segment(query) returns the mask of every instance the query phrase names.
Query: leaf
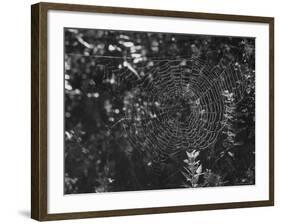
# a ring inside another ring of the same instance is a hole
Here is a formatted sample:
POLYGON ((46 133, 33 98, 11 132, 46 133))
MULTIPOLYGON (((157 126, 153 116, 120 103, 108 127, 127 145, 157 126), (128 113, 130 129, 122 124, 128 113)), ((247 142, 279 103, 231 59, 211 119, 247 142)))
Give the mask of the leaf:
POLYGON ((184 167, 184 168, 187 173, 191 175, 191 172, 188 168, 184 167))
POLYGON ((132 66, 129 62, 125 61, 124 60, 123 66, 128 68, 138 79, 141 79, 140 75, 138 73, 132 66))
POLYGON ((202 172, 202 165, 201 165, 197 168, 196 172, 197 174, 201 174, 202 172))
POLYGON ((232 157, 234 157, 234 154, 232 152, 228 152, 228 154, 232 157))
POLYGON ((244 144, 244 142, 242 141, 238 142, 235 142, 234 145, 236 146, 240 146, 244 144))
POLYGON ((192 156, 192 151, 190 154, 187 150, 186 153, 186 154, 188 158, 191 158, 192 156))
POLYGON ((199 151, 195 152, 194 150, 195 154, 194 152, 194 158, 197 158, 199 155, 199 151))
POLYGON ((191 181, 191 179, 185 172, 181 172, 182 174, 186 179, 186 181, 191 181))

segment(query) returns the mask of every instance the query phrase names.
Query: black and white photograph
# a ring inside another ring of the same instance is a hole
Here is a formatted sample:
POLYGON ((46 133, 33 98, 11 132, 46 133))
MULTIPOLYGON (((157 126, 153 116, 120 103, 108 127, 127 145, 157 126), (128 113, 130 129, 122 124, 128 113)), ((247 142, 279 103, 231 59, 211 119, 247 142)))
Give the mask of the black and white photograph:
POLYGON ((183 33, 167 33, 115 30, 89 29, 66 27, 64 31, 64 178, 64 194, 93 193, 156 190, 187 188, 226 187, 246 185, 255 185, 255 38, 243 36, 221 36, 183 33))

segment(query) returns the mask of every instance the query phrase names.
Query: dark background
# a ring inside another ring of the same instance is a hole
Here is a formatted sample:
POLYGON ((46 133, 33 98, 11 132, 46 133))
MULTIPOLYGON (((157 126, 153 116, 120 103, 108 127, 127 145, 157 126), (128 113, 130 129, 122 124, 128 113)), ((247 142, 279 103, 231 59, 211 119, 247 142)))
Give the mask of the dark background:
POLYGON ((254 123, 255 115, 255 42, 254 38, 212 36, 138 32, 74 29, 65 29, 65 189, 65 194, 74 193, 143 190, 187 187, 201 187, 255 184, 255 127, 254 123), (227 123, 219 136, 215 145, 197 154, 186 150, 173 160, 157 161, 148 154, 139 149, 132 147, 120 124, 115 122, 124 117, 124 104, 129 91, 128 83, 119 83, 111 71, 118 71, 125 61, 140 73, 146 70, 155 58, 191 58, 191 57, 203 59, 211 66, 219 64, 227 65, 231 63, 238 63, 246 80, 246 89, 243 100, 233 107, 227 116, 234 116, 227 123), (191 171, 192 175, 185 170, 191 171))

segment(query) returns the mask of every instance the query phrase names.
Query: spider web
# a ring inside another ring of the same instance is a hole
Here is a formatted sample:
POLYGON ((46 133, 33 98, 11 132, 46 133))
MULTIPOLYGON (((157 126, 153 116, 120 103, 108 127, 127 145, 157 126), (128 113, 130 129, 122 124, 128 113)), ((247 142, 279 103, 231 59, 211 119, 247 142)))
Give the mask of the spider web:
POLYGON ((107 75, 117 74, 117 83, 128 83, 131 89, 124 98, 124 108, 125 114, 121 121, 125 136, 128 138, 132 146, 152 154, 155 159, 160 160, 164 160, 168 157, 181 151, 203 150, 209 147, 216 142, 218 135, 226 123, 227 118, 223 115, 227 109, 225 102, 225 97, 228 93, 236 97, 234 103, 238 103, 242 99, 246 86, 245 78, 237 65, 229 64, 228 66, 218 65, 212 67, 204 61, 197 58, 191 58, 189 59, 177 59, 173 60, 163 59, 154 59, 150 64, 146 71, 138 72, 127 62, 125 61, 123 68, 113 70, 107 75))

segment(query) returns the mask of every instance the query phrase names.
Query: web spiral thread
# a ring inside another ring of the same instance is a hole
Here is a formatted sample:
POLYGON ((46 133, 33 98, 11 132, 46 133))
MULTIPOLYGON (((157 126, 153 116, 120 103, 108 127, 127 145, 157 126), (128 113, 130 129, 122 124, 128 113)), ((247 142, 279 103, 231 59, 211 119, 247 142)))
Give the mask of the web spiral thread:
POLYGON ((145 72, 139 73, 127 64, 121 69, 114 70, 111 74, 117 74, 118 83, 126 82, 133 88, 125 97, 124 103, 125 111, 125 115, 122 121, 124 132, 133 147, 148 151, 158 159, 164 159, 171 155, 180 151, 190 151, 194 150, 201 151, 211 146, 216 140, 218 135, 224 126, 226 121, 224 114, 227 107, 225 103, 225 94, 234 94, 236 102, 242 99, 245 89, 245 79, 238 66, 231 64, 227 66, 218 65, 213 67, 209 66, 206 62, 196 58, 191 59, 161 60, 156 60, 152 62, 149 69, 145 72))

